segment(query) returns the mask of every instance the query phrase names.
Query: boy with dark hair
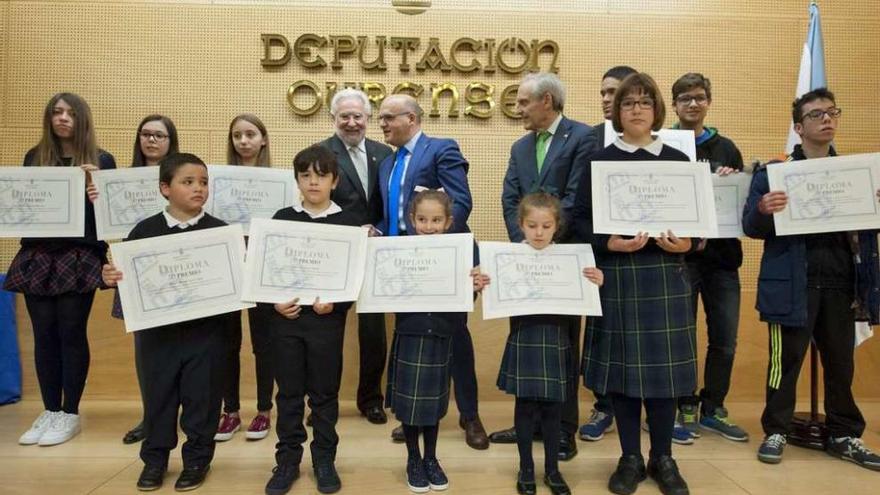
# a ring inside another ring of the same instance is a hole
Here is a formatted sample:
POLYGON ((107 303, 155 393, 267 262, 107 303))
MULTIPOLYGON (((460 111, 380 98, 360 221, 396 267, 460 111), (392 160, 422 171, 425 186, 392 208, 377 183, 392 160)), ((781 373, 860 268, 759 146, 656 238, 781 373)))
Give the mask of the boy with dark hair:
MULTIPOLYGON (((135 349, 142 367, 145 439, 141 446, 140 456, 145 465, 137 482, 138 490, 151 491, 161 487, 166 470, 170 451, 176 447, 178 413, 181 408, 180 425, 187 438, 182 448, 183 470, 175 484, 176 491, 189 491, 201 486, 210 468, 215 446, 214 437, 220 413, 223 353, 226 346, 224 330, 239 312, 234 312, 151 328, 135 333, 135 349)), ((160 162, 160 192, 170 202, 165 211, 139 222, 128 235, 127 241, 223 226, 227 224, 205 213, 203 207, 208 195, 208 177, 206 164, 194 154, 178 153, 167 157, 160 162)), ((103 266, 102 277, 107 286, 116 286, 123 274, 112 265, 103 266)))
MULTIPOLYGON (((789 202, 784 191, 770 191, 766 166, 755 171, 743 217, 743 229, 748 236, 764 240, 764 250, 759 277, 757 306, 761 320, 768 322, 770 347, 765 406, 761 421, 766 436, 757 453, 759 461, 774 464, 781 461, 795 406, 798 376, 811 339, 815 342, 820 354, 824 370, 825 409, 828 434, 826 449, 829 454, 873 470, 880 470, 880 457, 869 450, 860 439, 865 427, 865 421, 856 404, 852 392, 854 368, 854 320, 865 320, 876 325, 880 319, 877 296, 880 273, 876 262, 878 255, 877 230, 777 236, 774 227, 773 214, 784 210, 789 202)), ((803 143, 796 146, 787 161, 836 156, 832 143, 841 113, 831 92, 823 87, 805 94, 793 103, 792 114, 795 131, 803 143)))
MULTIPOLYGON (((678 422, 697 439, 700 428, 720 434, 724 438, 736 441, 747 441, 749 434, 729 420, 724 401, 729 390, 736 346, 740 303, 740 283, 738 271, 744 257, 739 239, 701 239, 695 252, 687 256, 688 269, 693 289, 693 310, 696 317, 698 297, 703 301, 708 333, 708 346, 704 371, 704 384, 698 395, 680 398, 678 422), (699 423, 697 418, 699 406, 699 423)), ((679 78, 672 86, 674 109, 680 121, 673 127, 693 130, 695 135, 697 160, 709 163, 712 172, 722 176, 743 171, 743 158, 734 142, 720 134, 717 129, 705 125, 705 120, 712 101, 711 84, 709 79, 698 73, 687 73, 679 78)))
MULTIPOLYGON (((634 68, 624 65, 619 65, 608 69, 604 74, 601 81, 600 94, 602 102, 603 114, 604 120, 592 128, 596 136, 595 147, 596 151, 604 149, 605 145, 605 120, 610 120, 612 113, 612 106, 615 92, 622 81, 628 76, 637 72, 634 68)), ((597 403, 597 408, 602 399, 597 398, 597 403)), ((609 408, 608 415, 612 414, 609 408)))

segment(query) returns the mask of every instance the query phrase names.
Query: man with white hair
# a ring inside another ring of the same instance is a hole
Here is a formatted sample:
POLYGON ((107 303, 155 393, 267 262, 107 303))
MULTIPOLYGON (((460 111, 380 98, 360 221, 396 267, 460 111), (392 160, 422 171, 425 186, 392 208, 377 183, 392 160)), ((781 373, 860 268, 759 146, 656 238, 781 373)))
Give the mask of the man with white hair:
MULTIPOLYGON (((572 223, 572 212, 579 180, 589 180, 588 159, 595 146, 595 135, 590 126, 564 117, 565 91, 564 85, 556 75, 551 73, 533 73, 526 76, 519 85, 516 100, 524 128, 529 132, 512 145, 501 198, 505 222, 510 242, 521 242, 524 237, 520 229, 517 214, 519 203, 524 196, 532 192, 543 191, 558 197, 561 203, 563 229, 572 223)), ((578 427, 578 407, 577 398, 579 378, 580 317, 572 317, 568 334, 571 351, 569 377, 569 394, 563 406, 561 431, 559 437, 559 459, 568 460, 575 456, 577 451, 574 435, 578 427)), ((515 443, 518 435, 514 427, 490 434, 490 441, 497 443, 515 443)), ((564 242, 572 237, 563 230, 558 236, 557 242, 564 242)), ((543 433, 550 438, 555 438, 557 432, 543 433)))
MULTIPOLYGON (((347 87, 335 94, 331 101, 330 110, 335 129, 335 134, 319 144, 336 154, 339 170, 339 181, 330 198, 344 210, 349 210, 361 216, 361 225, 376 225, 383 217, 382 201, 379 193, 378 180, 379 165, 392 151, 390 147, 365 137, 367 126, 372 110, 369 99, 363 91, 347 87)), ((383 424, 388 421, 383 406, 384 399, 381 389, 381 382, 386 362, 387 345, 383 313, 359 313, 358 318, 358 328, 360 363, 359 383, 357 394, 357 407, 370 423, 383 424)))

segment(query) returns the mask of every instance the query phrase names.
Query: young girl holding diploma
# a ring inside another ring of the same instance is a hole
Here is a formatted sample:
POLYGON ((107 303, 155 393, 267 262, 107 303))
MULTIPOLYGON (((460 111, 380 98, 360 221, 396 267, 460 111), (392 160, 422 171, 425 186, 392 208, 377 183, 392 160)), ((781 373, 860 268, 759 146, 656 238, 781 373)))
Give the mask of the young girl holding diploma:
MULTIPOLYGON (((21 238, 21 248, 10 265, 4 290, 23 293, 33 328, 36 372, 45 409, 18 441, 23 445, 39 444, 45 446, 66 442, 80 431, 79 403, 84 389, 90 360, 87 332, 87 324, 96 289, 101 286, 101 266, 106 260, 107 244, 97 240, 93 205, 85 198, 85 230, 83 238, 21 238)), ((24 159, 24 166, 48 166, 81 167, 85 172, 89 184, 91 170, 116 168, 113 156, 97 147, 91 109, 80 96, 70 93, 58 93, 50 99, 43 113, 42 137, 37 146, 28 151, 24 159)))
MULTIPOLYGON (((545 456, 545 469, 544 482, 554 495, 570 494, 570 490, 558 469, 559 437, 562 409, 569 388, 567 371, 571 365, 569 361, 571 343, 568 337, 571 316, 542 314, 510 318, 510 333, 502 358, 497 383, 499 389, 515 396, 514 426, 517 433, 517 442, 520 458, 520 466, 516 486, 519 494, 535 494, 536 488, 532 444, 536 419, 540 418, 545 456)), ((518 212, 519 224, 527 244, 537 251, 550 246, 561 227, 561 208, 559 200, 548 193, 537 192, 526 195, 519 204, 518 212)), ((603 282, 603 272, 597 268, 589 267, 583 269, 583 276, 600 287, 603 282)), ((490 282, 488 275, 479 275, 484 286, 490 282)))
MULTIPOLYGON (((271 335, 266 326, 265 307, 259 306, 247 310, 252 345, 255 361, 255 371, 257 391, 257 414, 251 422, 246 432, 246 439, 257 440, 267 437, 271 427, 270 414, 274 384, 271 356, 271 335)), ((232 119, 229 127, 227 143, 227 161, 229 165, 269 167, 271 163, 268 133, 265 126, 257 116, 252 114, 241 114, 232 119)), ((229 347, 226 362, 226 375, 224 379, 224 407, 215 437, 217 441, 229 441, 241 427, 239 394, 240 390, 240 356, 242 336, 241 318, 232 320, 232 326, 229 331, 229 347)))
MULTIPOLYGON (((632 494, 647 474, 655 479, 664 495, 685 495, 689 490, 670 454, 676 410, 676 398, 689 395, 696 388, 696 338, 690 286, 684 255, 692 249, 691 239, 677 237, 670 231, 651 239, 646 232, 631 236, 592 234, 587 227, 580 236, 590 239, 607 282, 601 292, 603 316, 588 319, 583 356, 585 387, 611 397, 622 450, 617 468, 609 480, 609 490, 618 494, 632 494), (651 442, 650 457, 646 468, 640 446, 640 425, 642 405, 646 410, 651 442)), ((688 161, 684 154, 663 144, 652 132, 662 127, 666 109, 655 81, 645 73, 636 73, 624 79, 614 95, 612 119, 615 130, 624 134, 613 143, 591 157, 593 161, 659 160, 688 161)), ((592 202, 589 181, 581 181, 573 217, 577 219, 590 219, 592 202)))

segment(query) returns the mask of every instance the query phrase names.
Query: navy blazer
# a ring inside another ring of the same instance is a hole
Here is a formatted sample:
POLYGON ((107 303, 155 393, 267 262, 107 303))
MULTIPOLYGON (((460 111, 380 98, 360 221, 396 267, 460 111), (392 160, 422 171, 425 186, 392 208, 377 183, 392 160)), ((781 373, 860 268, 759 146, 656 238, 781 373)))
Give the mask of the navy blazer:
POLYGON ((336 154, 339 171, 339 183, 331 195, 331 200, 338 204, 343 210, 350 210, 357 214, 361 225, 366 224, 375 224, 383 218, 381 196, 379 192, 378 181, 378 171, 380 163, 392 152, 391 148, 384 144, 369 139, 365 140, 368 170, 368 184, 362 184, 346 145, 336 134, 318 144, 328 149, 336 154), (369 200, 365 195, 365 191, 370 191, 369 200))
MULTIPOLYGON (((536 150, 536 132, 530 132, 516 141, 511 148, 509 163, 504 180, 502 195, 502 207, 508 235, 511 242, 520 242, 524 239, 517 220, 517 212, 520 201, 526 194, 542 190, 559 198, 562 204, 563 225, 571 225, 576 193, 580 180, 590 180, 588 168, 589 158, 595 147, 595 134, 590 126, 563 117, 546 153, 540 176, 537 171, 536 150)), ((564 240, 567 236, 564 232, 559 240, 564 240)))
MULTIPOLYGON (((472 207, 472 198, 467 178, 469 164, 463 156, 456 141, 450 139, 429 137, 423 133, 417 142, 409 163, 401 190, 404 202, 404 218, 408 233, 414 230, 409 215, 409 207, 417 185, 432 189, 443 188, 453 202, 453 225, 449 232, 454 233, 470 232, 467 223, 472 207)), ((398 152, 394 152, 383 161, 379 168, 379 186, 383 206, 388 204, 389 182, 398 152)), ((398 220, 388 218, 388 206, 383 208, 383 220, 375 226, 387 235, 389 222, 398 220)))

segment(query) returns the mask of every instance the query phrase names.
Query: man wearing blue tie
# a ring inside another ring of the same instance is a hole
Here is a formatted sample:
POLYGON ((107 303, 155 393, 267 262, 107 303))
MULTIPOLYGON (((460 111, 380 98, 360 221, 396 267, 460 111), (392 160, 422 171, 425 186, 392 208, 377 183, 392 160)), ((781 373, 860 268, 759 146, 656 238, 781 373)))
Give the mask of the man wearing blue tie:
MULTIPOLYGON (((420 130, 423 111, 415 99, 407 95, 391 95, 383 101, 378 114, 378 120, 386 142, 397 150, 381 162, 379 170, 379 185, 384 207, 384 217, 376 227, 387 236, 405 235, 413 230, 408 211, 409 204, 417 186, 433 189, 443 188, 453 202, 453 225, 449 232, 456 233, 469 232, 467 221, 473 204, 467 178, 468 163, 462 155, 457 143, 451 139, 429 137, 420 130)), ((460 413, 459 425, 465 430, 467 444, 476 449, 488 449, 488 439, 478 414, 477 399, 477 386, 474 365, 473 345, 468 328, 464 325, 453 336, 453 356, 452 371, 456 403, 460 413)), ((402 431, 395 430, 394 439, 402 441, 402 431)))
MULTIPOLYGON (((564 117, 562 113, 565 101, 565 88, 557 76, 551 73, 534 73, 526 76, 520 84, 517 94, 517 108, 521 114, 524 128, 529 132, 512 144, 508 168, 505 175, 502 196, 502 207, 509 238, 513 242, 520 242, 524 239, 516 216, 521 198, 532 192, 544 191, 559 198, 562 206, 562 218, 563 230, 556 241, 574 240, 565 231, 566 226, 572 225, 572 212, 579 181, 589 180, 588 157, 593 152, 596 140, 593 130, 587 125, 564 117)), ((577 404, 580 331, 580 317, 571 317, 569 328, 570 347, 572 351, 568 398, 563 407, 559 454, 560 460, 570 460, 577 452, 574 435, 578 427, 579 412, 577 404)), ((495 443, 516 443, 516 432, 514 428, 493 432, 489 439, 495 443)), ((587 238, 579 242, 590 242, 587 238)))

